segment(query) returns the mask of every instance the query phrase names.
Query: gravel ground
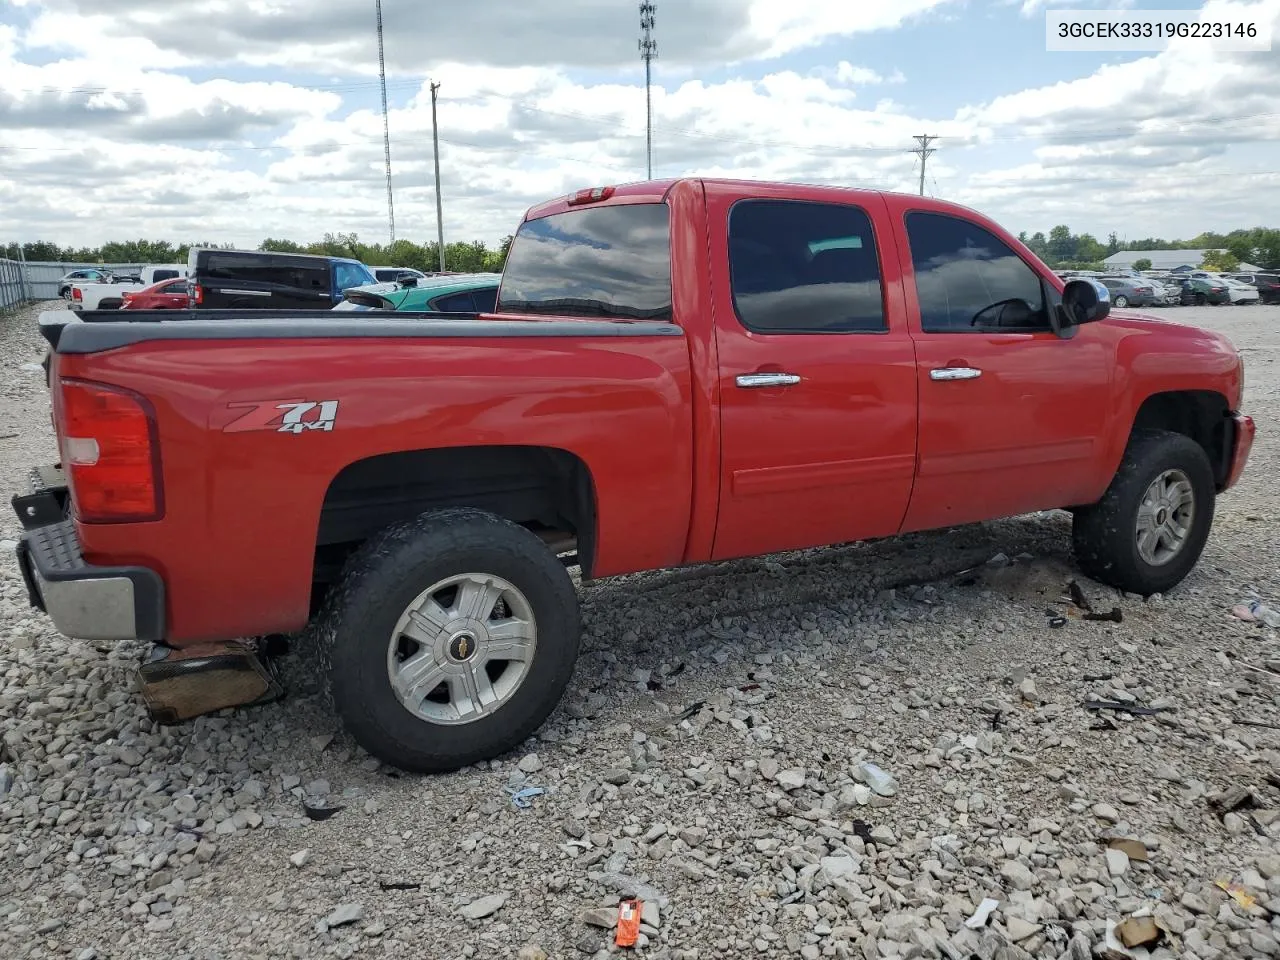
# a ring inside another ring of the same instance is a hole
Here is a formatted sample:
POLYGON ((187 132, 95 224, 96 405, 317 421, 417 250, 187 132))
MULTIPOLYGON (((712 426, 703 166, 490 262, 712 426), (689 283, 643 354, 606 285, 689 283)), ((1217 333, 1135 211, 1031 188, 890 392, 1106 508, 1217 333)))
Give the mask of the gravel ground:
MULTIPOLYGON (((1144 601, 1083 582, 1095 607, 1122 610, 1121 624, 1073 617, 1051 630, 1045 610, 1073 611, 1060 597, 1072 573, 1066 515, 1053 513, 930 535, 614 580, 582 588, 587 634, 579 671, 562 708, 522 753, 433 779, 398 776, 355 749, 321 708, 303 646, 284 662, 292 696, 280 703, 167 728, 152 726, 130 689, 137 650, 66 641, 29 608, 11 556, 0 558, 0 956, 97 958, 386 957, 605 957, 619 894, 639 893, 647 904, 639 954, 651 957, 1051 958, 1105 956, 1108 927, 1139 931, 1155 917, 1154 957, 1271 957, 1280 949, 1280 702, 1268 662, 1280 669, 1277 630, 1232 618, 1230 608, 1257 595, 1280 609, 1280 494, 1276 490, 1280 308, 1169 309, 1167 316, 1224 330, 1247 355, 1247 407, 1263 429, 1243 483, 1223 499, 1205 559, 1173 595, 1144 601), (1083 709, 1088 698, 1169 708, 1148 717, 1083 709), (999 902, 984 924, 964 924, 986 897, 999 902), (544 788, 518 809, 506 791, 523 785, 544 788), (341 810, 320 822, 303 815, 307 801, 341 810)), ((17 490, 28 466, 54 457, 32 311, 0 320, 0 488, 17 490)), ((0 537, 16 537, 18 524, 5 513, 0 537)))

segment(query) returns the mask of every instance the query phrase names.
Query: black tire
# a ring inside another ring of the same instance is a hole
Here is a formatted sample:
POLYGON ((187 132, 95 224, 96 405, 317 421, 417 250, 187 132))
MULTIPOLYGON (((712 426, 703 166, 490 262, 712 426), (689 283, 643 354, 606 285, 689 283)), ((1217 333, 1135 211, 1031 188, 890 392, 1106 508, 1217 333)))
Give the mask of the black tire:
POLYGON ((59 288, 58 294, 59 298, 68 299, 70 291, 70 286, 64 285, 59 288))
POLYGON ((1194 294, 1194 303, 1198 306, 1202 306, 1206 304, 1207 298, 1205 294, 1201 293, 1194 294))
POLYGON ((1128 298, 1123 295, 1118 295, 1113 302, 1113 305, 1122 309, 1129 306, 1128 298))
POLYGON ((445 772, 495 757, 517 746, 541 726, 560 700, 574 670, 582 628, 576 592, 563 564, 541 540, 524 528, 484 511, 462 508, 430 512, 377 534, 355 552, 328 596, 317 623, 322 667, 329 667, 333 702, 348 731, 366 751, 389 764, 414 773, 445 772), (392 689, 387 660, 390 641, 401 616, 420 593, 444 579, 471 571, 503 578, 525 595, 536 623, 537 643, 527 673, 506 702, 493 713, 463 724, 434 723, 413 715, 392 689))
POLYGON ((1073 523, 1073 543, 1076 559, 1085 575, 1125 591, 1145 596, 1166 592, 1182 581, 1198 561, 1211 529, 1215 506, 1216 488, 1210 461, 1201 446, 1183 434, 1157 430, 1134 430, 1117 473, 1099 503, 1075 511, 1073 523), (1179 552, 1162 565, 1149 564, 1139 553, 1136 527, 1139 507, 1148 488, 1157 477, 1170 468, 1182 471, 1191 485, 1194 510, 1189 533, 1179 552))

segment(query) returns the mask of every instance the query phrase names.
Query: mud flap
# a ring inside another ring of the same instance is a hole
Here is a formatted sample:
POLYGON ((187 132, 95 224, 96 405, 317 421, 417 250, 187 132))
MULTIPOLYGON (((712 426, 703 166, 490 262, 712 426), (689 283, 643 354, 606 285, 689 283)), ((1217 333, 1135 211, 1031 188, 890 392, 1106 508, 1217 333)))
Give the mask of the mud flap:
POLYGON ((152 719, 163 724, 172 724, 230 707, 259 705, 279 699, 284 692, 271 661, 260 657, 252 645, 243 642, 233 641, 177 649, 156 644, 139 671, 141 692, 152 719))

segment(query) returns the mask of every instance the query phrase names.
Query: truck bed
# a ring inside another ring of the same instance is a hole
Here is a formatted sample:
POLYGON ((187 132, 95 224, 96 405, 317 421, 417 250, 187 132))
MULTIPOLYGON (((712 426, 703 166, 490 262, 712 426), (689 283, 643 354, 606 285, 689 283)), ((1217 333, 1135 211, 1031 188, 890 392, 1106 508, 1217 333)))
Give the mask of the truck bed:
POLYGON ((170 640, 190 641, 296 630, 308 620, 313 576, 332 551, 386 523, 392 506, 409 516, 459 496, 458 482, 472 493, 500 481, 532 519, 561 509, 542 494, 563 471, 582 475, 596 550, 588 562, 597 576, 681 563, 686 552, 693 474, 690 347, 675 323, 388 312, 376 319, 357 313, 299 315, 274 311, 164 311, 42 324, 52 345, 54 391, 60 378, 104 384, 140 395, 153 409, 165 505, 162 519, 139 523, 78 523, 85 558, 123 556, 132 564, 164 572, 170 640), (302 407, 327 417, 322 429, 280 429, 285 409, 302 407), (445 485, 437 459, 463 456, 462 480, 445 485))

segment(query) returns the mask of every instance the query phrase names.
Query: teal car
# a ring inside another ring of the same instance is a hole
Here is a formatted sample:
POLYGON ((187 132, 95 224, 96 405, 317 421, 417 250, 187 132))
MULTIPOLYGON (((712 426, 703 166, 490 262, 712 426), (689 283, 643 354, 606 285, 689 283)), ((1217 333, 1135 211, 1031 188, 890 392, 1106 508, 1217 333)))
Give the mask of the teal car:
POLYGON ((342 311, 382 310, 453 313, 493 313, 502 274, 489 273, 444 275, 359 286, 345 291, 343 300, 332 309, 342 311))

